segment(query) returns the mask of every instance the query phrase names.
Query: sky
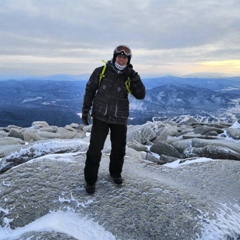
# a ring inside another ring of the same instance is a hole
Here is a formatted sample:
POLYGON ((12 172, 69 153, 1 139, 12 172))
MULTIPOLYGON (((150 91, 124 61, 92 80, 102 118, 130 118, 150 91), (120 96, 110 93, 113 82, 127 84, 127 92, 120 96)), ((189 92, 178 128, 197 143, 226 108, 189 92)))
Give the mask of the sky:
POLYGON ((234 0, 152 0, 126 0, 122 1, 110 0, 28 0, 0 0, 0 77, 19 76, 46 76, 58 74, 67 74, 76 75, 89 74, 97 67, 103 65, 102 60, 111 60, 114 48, 118 45, 124 44, 130 47, 133 55, 131 62, 135 70, 143 77, 149 77, 170 75, 177 76, 240 76, 240 0, 234 0))

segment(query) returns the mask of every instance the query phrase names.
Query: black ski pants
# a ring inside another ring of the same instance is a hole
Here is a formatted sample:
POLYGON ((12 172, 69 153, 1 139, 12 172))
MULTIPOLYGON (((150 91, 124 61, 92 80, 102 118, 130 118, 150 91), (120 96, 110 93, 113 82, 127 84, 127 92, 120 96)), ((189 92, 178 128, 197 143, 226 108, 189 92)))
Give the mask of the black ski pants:
POLYGON ((93 122, 90 139, 90 144, 86 155, 86 159, 84 171, 85 180, 89 185, 93 185, 97 181, 99 168, 102 154, 102 150, 107 136, 110 129, 111 151, 110 156, 109 171, 110 175, 121 176, 126 148, 126 144, 127 124, 109 124, 99 120, 93 117, 93 122))

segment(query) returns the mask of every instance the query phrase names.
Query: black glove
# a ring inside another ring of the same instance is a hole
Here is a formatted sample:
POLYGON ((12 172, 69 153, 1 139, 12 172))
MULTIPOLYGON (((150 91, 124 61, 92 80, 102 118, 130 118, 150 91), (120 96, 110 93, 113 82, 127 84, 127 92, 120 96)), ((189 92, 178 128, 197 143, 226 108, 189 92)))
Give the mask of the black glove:
POLYGON ((137 73, 133 70, 133 68, 132 64, 129 64, 127 69, 126 70, 126 76, 129 77, 130 77, 130 79, 134 78, 137 73))
POLYGON ((89 125, 91 122, 91 116, 89 112, 85 113, 82 113, 82 120, 85 125, 89 125))

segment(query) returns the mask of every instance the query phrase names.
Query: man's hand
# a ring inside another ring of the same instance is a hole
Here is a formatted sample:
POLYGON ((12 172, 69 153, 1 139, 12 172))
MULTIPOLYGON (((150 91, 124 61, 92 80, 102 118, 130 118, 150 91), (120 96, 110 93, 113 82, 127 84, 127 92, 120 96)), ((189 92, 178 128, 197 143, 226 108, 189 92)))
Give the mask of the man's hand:
POLYGON ((89 112, 87 113, 82 113, 82 120, 85 125, 89 125, 91 121, 91 117, 89 112))
POLYGON ((130 79, 134 78, 136 74, 137 74, 133 68, 134 67, 130 64, 129 63, 128 70, 127 68, 126 73, 127 77, 130 77, 130 79))

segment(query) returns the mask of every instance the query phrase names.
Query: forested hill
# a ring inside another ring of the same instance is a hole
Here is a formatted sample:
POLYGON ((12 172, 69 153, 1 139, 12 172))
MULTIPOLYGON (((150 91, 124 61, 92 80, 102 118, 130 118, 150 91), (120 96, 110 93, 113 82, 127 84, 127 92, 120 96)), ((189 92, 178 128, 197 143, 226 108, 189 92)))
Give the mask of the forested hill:
MULTIPOLYGON (((139 101, 130 96, 131 108, 129 124, 142 124, 149 120, 156 119, 161 119, 174 118, 181 115, 190 115, 196 118, 206 121, 218 121, 218 119, 229 121, 233 121, 240 117, 240 112, 238 108, 240 100, 240 78, 224 78, 218 79, 214 78, 210 79, 191 78, 161 77, 163 78, 143 79, 147 90, 146 99, 139 101)), ((60 75, 59 78, 50 78, 56 80, 50 80, 44 79, 38 80, 34 79, 22 80, 13 80, 1 81, 0 89, 1 93, 0 98, 0 126, 15 125, 24 127, 29 125, 34 121, 44 120, 52 125, 63 126, 72 122, 81 123, 80 115, 85 88, 87 80, 75 80, 78 78, 65 77, 60 75)))

